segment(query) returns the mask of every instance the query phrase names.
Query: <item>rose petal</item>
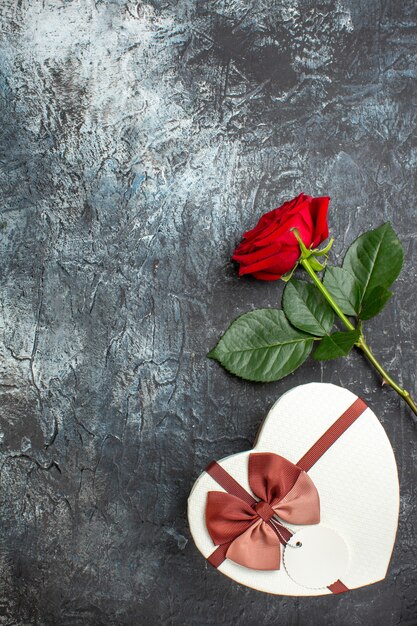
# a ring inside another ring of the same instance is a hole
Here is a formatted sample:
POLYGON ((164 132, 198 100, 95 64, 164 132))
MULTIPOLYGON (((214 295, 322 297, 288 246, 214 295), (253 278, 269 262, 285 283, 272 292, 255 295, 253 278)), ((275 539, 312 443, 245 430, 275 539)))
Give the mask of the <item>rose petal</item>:
POLYGON ((269 273, 265 271, 261 271, 257 272, 252 272, 252 276, 257 279, 267 281, 274 281, 280 279, 282 275, 280 274, 275 274, 269 273))
POLYGON ((277 255, 260 260, 249 265, 240 264, 239 275, 244 275, 266 270, 270 273, 277 274, 281 276, 291 270, 295 265, 299 257, 299 252, 297 249, 293 249, 290 253, 289 251, 284 258, 277 255))
POLYGON ((315 225, 314 228, 314 234, 312 244, 313 247, 317 247, 323 241, 328 238, 329 233, 328 228, 327 217, 330 197, 327 196, 323 197, 313 198, 311 209, 311 214, 315 225))

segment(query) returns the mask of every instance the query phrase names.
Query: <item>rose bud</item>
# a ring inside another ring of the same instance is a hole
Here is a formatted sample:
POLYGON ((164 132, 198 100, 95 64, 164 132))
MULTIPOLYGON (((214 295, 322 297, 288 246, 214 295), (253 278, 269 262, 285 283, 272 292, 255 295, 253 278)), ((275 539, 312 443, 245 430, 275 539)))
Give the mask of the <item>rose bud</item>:
POLYGON ((328 237, 327 211, 330 199, 328 196, 313 198, 302 193, 299 196, 262 216, 255 228, 244 233, 243 240, 237 247, 231 259, 239 263, 239 275, 249 274, 260 280, 277 280, 294 268, 301 255, 300 246, 293 231, 295 229, 307 249, 315 248, 328 237))

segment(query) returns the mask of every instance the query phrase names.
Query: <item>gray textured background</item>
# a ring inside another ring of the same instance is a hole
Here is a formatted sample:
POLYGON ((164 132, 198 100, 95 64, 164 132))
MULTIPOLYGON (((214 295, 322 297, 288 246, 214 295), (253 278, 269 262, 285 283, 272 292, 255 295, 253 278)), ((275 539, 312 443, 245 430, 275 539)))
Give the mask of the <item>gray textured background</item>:
POLYGON ((0 623, 9 626, 44 625, 182 625, 384 626, 417 624, 416 520, 416 432, 408 411, 393 392, 383 388, 360 355, 324 364, 309 362, 285 380, 269 385, 246 384, 230 376, 204 356, 233 317, 252 308, 278 304, 283 286, 238 279, 229 258, 241 234, 265 211, 300 192, 332 195, 330 219, 335 259, 362 230, 391 219, 405 246, 406 263, 393 299, 379 319, 368 323, 368 341, 388 368, 416 395, 416 151, 416 12, 414 0, 301 0, 128 2, 124 0, 1 0, 1 177, 0 262, 1 572, 0 623), (319 379, 345 385, 362 396, 380 416, 396 452, 401 483, 401 517, 397 544, 386 582, 342 596, 307 599, 270 597, 234 584, 206 564, 189 537, 185 504, 192 483, 209 461, 250 447, 262 418, 277 397, 295 384, 319 379))

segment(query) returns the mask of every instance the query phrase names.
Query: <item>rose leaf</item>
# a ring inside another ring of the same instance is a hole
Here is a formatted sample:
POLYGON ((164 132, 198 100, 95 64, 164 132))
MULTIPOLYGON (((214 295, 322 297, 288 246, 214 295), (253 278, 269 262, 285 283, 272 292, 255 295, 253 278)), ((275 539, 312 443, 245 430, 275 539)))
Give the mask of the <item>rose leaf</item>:
POLYGON ((367 294, 362 303, 361 311, 359 315, 360 319, 364 320, 368 320, 376 315, 382 310, 393 294, 388 290, 384 287, 380 286, 376 286, 372 291, 367 294))
POLYGON ((402 267, 404 254, 401 243, 389 223, 386 223, 376 229, 366 232, 353 242, 346 254, 343 263, 343 268, 351 273, 358 280, 360 291, 360 302, 367 300, 371 292, 377 287, 383 287, 387 289, 398 276, 402 267))
POLYGON ((286 316, 291 324, 297 328, 303 331, 319 337, 328 334, 333 325, 334 319, 334 314, 332 309, 323 296, 313 284, 303 281, 294 279, 289 282, 285 288, 283 296, 283 308, 286 316))
POLYGON ((216 360, 228 371, 244 379, 253 381, 266 382, 279 380, 295 370, 305 361, 312 349, 314 338, 292 327, 288 322, 282 310, 275 309, 260 309, 242 315, 234 321, 208 356, 216 360))
POLYGON ((323 284, 332 296, 343 312, 347 315, 355 316, 358 315, 360 308, 360 286, 356 278, 344 268, 328 266, 324 275, 323 284))
POLYGON ((340 332, 336 332, 325 337, 321 340, 313 355, 313 359, 318 360, 327 360, 349 355, 350 351, 359 338, 360 334, 359 330, 355 329, 355 330, 340 332))

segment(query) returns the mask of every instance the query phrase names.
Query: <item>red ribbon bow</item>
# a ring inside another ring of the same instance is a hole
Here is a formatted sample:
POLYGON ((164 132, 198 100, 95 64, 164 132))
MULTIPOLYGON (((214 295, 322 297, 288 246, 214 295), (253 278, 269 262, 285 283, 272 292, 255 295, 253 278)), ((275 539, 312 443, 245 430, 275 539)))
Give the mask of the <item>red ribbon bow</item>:
POLYGON ((293 524, 317 524, 320 520, 320 504, 318 492, 313 482, 306 472, 283 457, 273 453, 253 453, 249 455, 248 473, 249 483, 253 492, 260 500, 251 505, 240 498, 225 492, 209 491, 206 507, 206 523, 209 534, 216 545, 230 544, 226 553, 226 557, 243 566, 258 570, 275 570, 280 568, 280 533, 273 516, 277 515, 280 519, 293 524))

